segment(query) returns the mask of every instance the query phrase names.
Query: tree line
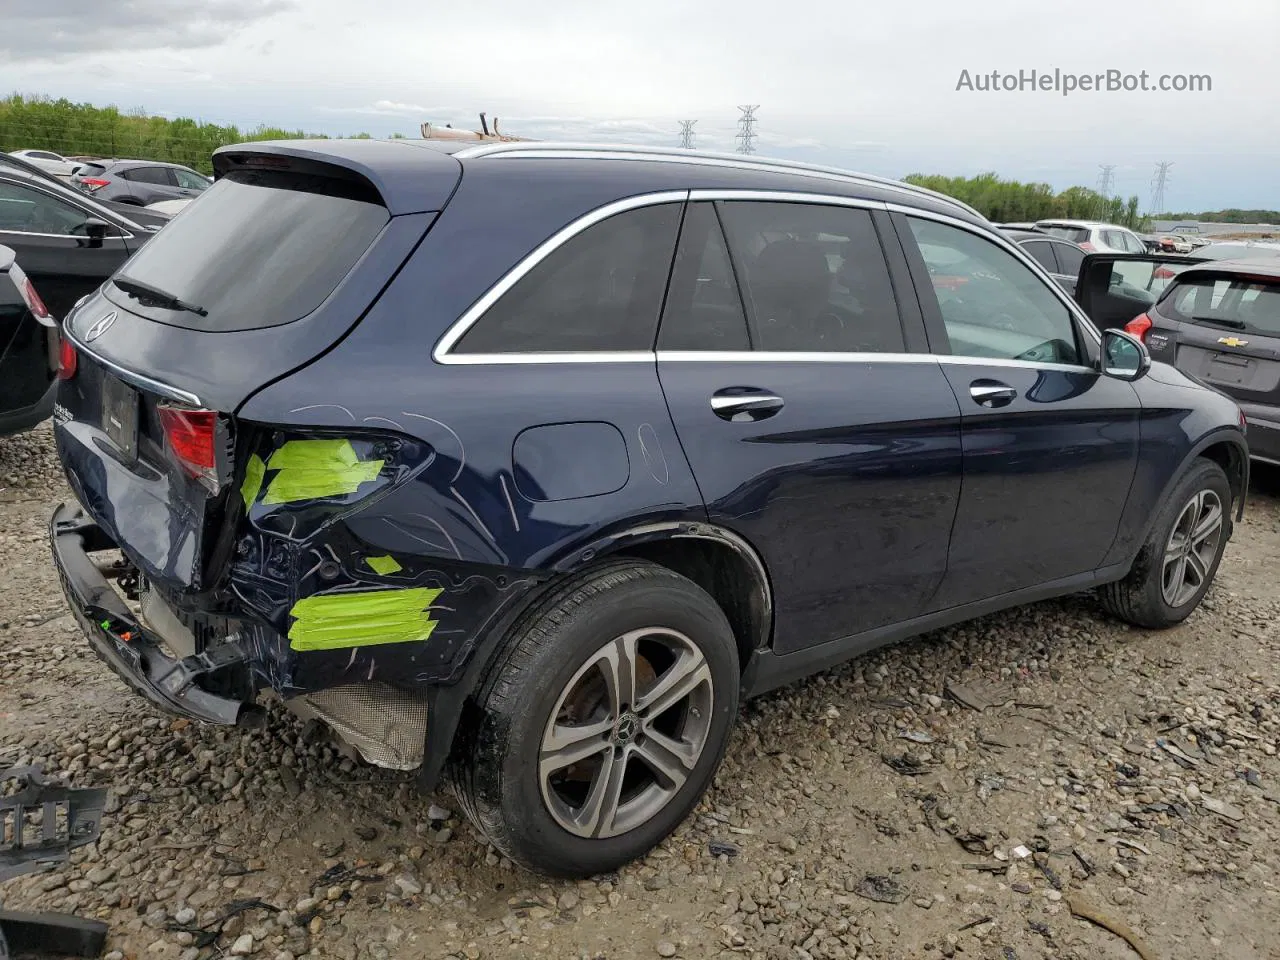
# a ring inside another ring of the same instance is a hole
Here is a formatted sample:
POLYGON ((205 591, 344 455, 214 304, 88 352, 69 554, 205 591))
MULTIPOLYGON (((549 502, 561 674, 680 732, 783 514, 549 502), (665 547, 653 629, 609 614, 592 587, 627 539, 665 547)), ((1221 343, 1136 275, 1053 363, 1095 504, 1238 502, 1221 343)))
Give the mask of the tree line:
MULTIPOLYGON (((211 155, 217 147, 240 142, 277 139, 326 138, 322 135, 262 125, 248 129, 202 122, 188 118, 172 119, 148 115, 141 108, 124 113, 114 106, 102 107, 60 99, 14 94, 0 100, 0 151, 8 152, 20 149, 47 149, 63 155, 117 158, 136 158, 179 163, 208 174, 212 172, 211 155)), ((369 138, 364 132, 357 137, 369 138)))
POLYGON ((1216 223, 1251 224, 1280 224, 1280 211, 1263 209, 1249 209, 1229 208, 1224 210, 1204 212, 1180 212, 1155 215, 1155 219, 1166 220, 1186 220, 1216 223))
POLYGON ((940 192, 969 204, 993 222, 1032 222, 1043 219, 1056 218, 1100 220, 1142 230, 1147 219, 1139 213, 1139 197, 1106 197, 1094 190, 1078 185, 1056 193, 1047 183, 1025 183, 1004 179, 993 173, 984 173, 974 177, 949 177, 941 175, 910 174, 904 179, 908 182, 940 192))

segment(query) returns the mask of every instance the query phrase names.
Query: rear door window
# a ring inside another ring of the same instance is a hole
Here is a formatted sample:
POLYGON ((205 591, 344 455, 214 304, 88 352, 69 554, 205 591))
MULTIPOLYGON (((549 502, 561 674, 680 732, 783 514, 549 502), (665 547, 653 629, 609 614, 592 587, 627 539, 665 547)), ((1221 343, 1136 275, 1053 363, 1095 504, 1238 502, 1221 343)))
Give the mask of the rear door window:
POLYGON ((129 181, 147 183, 159 185, 174 185, 175 181, 171 180, 170 172, 167 168, 159 167, 139 167, 124 170, 120 172, 120 176, 129 181))
POLYGON ((188 310, 170 310, 127 296, 120 288, 108 286, 112 299, 128 309, 174 325, 213 332, 265 328, 292 322, 312 312, 324 301, 368 249, 388 221, 390 215, 370 187, 323 176, 275 171, 236 170, 219 179, 203 198, 167 224, 124 265, 116 277, 146 285, 204 311, 204 315, 188 310))
POLYGON ((805 203, 734 201, 718 204, 736 269, 746 295, 754 349, 761 351, 796 352, 906 352, 904 333, 885 258, 870 212, 861 208, 805 203))
POLYGON ((715 206, 707 201, 691 204, 686 213, 663 315, 658 344, 660 350, 739 352, 751 348, 744 308, 715 206))
POLYGON ((1022 244, 1023 249, 1034 259, 1050 273, 1056 273, 1060 272, 1058 263, 1054 256, 1053 243, 1049 241, 1027 241, 1022 244))
MULTIPOLYGON (((682 204, 664 203, 617 214, 582 231, 554 250, 494 303, 462 337, 451 352, 459 354, 519 354, 653 351, 663 297, 672 264, 682 204)), ((209 201, 203 201, 190 212, 196 212, 209 201)))
POLYGON ((1083 261, 1084 251, 1078 247, 1071 244, 1061 243, 1053 243, 1054 251, 1060 267, 1060 273, 1074 277, 1078 276, 1083 261))
POLYGON ((1280 279, 1274 280, 1235 276, 1205 276, 1201 275, 1178 280, 1160 304, 1160 312, 1174 320, 1280 337, 1280 279))

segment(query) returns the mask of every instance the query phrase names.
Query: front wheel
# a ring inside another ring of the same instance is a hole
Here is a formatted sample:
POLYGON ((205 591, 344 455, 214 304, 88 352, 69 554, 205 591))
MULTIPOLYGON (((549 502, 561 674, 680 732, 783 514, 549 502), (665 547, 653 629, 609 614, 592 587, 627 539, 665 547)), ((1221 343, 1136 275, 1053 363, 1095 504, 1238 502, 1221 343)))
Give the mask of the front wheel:
POLYGON ((1227 476, 1219 464, 1200 458, 1189 468, 1162 507, 1149 536, 1127 578, 1102 588, 1102 601, 1108 612, 1136 626, 1159 629, 1174 626, 1187 618, 1201 602, 1215 576, 1229 536, 1232 510, 1232 492, 1227 476))
POLYGON ((477 695, 484 716, 451 761, 450 780, 470 819, 506 857, 528 868, 556 876, 579 877, 609 872, 646 853, 675 829, 697 803, 722 758, 738 703, 739 673, 734 635, 721 608, 706 592, 687 579, 654 564, 612 563, 541 601, 515 628, 477 695))

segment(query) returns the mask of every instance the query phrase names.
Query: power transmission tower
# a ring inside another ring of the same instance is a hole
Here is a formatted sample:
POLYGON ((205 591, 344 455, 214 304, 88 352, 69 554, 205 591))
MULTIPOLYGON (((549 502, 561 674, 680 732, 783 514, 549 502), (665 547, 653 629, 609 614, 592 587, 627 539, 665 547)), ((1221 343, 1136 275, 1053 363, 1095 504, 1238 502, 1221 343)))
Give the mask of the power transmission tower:
POLYGON ((1159 162, 1156 168, 1156 172, 1152 180, 1152 198, 1150 211, 1153 215, 1165 212, 1165 191, 1169 181, 1169 170, 1172 166, 1173 162, 1159 162))
POLYGON ((751 154, 755 152, 754 143, 757 136, 754 127, 756 122, 755 111, 759 109, 759 105, 743 105, 738 108, 741 114, 739 122, 739 130, 736 136, 739 144, 736 151, 745 154, 751 154))
POLYGON ((698 120, 683 120, 679 121, 680 129, 680 146, 684 149, 694 149, 694 133, 693 128, 698 120))
POLYGON ((1097 191, 1100 196, 1099 204, 1100 208, 1099 214, 1105 216, 1109 203, 1114 176, 1115 164, 1100 164, 1099 168, 1100 172, 1097 183, 1097 191))

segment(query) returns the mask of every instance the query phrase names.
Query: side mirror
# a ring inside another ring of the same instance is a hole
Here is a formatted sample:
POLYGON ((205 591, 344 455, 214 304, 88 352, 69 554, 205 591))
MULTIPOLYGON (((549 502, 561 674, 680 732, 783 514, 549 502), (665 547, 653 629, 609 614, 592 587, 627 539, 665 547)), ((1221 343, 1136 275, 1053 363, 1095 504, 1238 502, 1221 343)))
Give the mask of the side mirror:
POLYGON ((96 217, 88 217, 82 224, 83 233, 89 238, 89 247, 100 247, 112 226, 105 221, 96 217))
POLYGON ((1131 382, 1139 380, 1149 372, 1152 363, 1148 350, 1140 339, 1120 329, 1107 329, 1102 332, 1102 372, 1107 376, 1131 382))

